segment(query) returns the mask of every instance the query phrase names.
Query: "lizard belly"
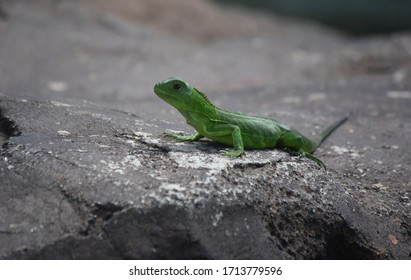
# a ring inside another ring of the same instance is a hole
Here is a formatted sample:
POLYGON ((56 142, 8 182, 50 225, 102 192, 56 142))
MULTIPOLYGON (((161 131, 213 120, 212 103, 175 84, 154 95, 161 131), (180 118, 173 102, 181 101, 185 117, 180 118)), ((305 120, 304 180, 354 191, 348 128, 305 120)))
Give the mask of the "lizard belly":
POLYGON ((263 130, 261 131, 255 131, 254 134, 251 130, 250 132, 246 131, 241 133, 243 141, 244 147, 247 148, 263 149, 266 148, 273 148, 276 146, 277 140, 277 135, 276 133, 272 131, 263 130))
MULTIPOLYGON (((256 118, 251 117, 251 119, 241 119, 231 120, 229 124, 238 126, 240 128, 241 136, 243 142, 244 148, 260 149, 269 148, 274 148, 281 134, 281 130, 277 123, 271 120, 256 118)), ((212 140, 226 145, 233 146, 233 139, 232 135, 216 136, 210 136, 204 135, 208 138, 212 140)))

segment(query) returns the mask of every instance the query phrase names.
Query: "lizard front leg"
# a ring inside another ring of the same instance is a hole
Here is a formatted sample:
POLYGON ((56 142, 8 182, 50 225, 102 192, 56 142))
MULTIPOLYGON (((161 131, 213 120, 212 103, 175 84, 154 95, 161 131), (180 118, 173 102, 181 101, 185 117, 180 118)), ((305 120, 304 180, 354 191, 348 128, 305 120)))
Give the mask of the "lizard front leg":
POLYGON ((163 133, 166 135, 175 139, 182 141, 196 141, 204 137, 204 136, 200 134, 196 131, 191 134, 185 134, 181 132, 175 132, 167 130, 163 133))
POLYGON ((218 125, 210 127, 204 127, 206 137, 212 138, 220 138, 220 141, 217 140, 217 142, 228 143, 232 143, 233 149, 228 148, 221 151, 220 153, 227 156, 234 157, 238 157, 244 153, 244 146, 241 134, 240 128, 235 125, 226 124, 222 125, 218 125), (221 142, 221 138, 225 139, 221 142))

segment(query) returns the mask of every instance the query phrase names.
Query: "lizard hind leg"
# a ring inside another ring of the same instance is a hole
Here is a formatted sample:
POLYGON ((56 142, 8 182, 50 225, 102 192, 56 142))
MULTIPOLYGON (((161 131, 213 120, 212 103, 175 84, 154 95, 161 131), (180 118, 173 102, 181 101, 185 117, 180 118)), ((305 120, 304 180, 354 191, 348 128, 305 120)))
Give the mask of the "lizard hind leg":
POLYGON ((304 151, 302 151, 300 149, 299 154, 302 156, 307 157, 307 158, 312 160, 317 163, 320 167, 324 167, 325 171, 326 169, 326 167, 322 160, 321 160, 312 154, 304 151))

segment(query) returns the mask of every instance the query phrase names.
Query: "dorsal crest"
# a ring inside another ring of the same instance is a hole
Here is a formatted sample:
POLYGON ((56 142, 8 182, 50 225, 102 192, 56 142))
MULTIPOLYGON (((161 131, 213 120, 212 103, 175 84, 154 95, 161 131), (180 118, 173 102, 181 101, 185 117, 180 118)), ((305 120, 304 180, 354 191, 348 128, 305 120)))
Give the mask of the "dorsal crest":
POLYGON ((207 96, 196 88, 194 88, 194 90, 210 105, 214 107, 216 107, 208 98, 207 96))

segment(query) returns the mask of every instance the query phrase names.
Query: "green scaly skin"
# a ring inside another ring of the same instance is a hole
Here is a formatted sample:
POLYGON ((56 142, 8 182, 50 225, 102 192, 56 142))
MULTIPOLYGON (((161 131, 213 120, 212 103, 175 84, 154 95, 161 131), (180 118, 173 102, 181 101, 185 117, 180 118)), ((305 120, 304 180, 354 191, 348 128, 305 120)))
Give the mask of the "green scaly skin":
POLYGON ((346 117, 336 122, 323 131, 316 140, 311 140, 295 130, 283 124, 268 118, 253 116, 235 112, 229 112, 218 108, 211 103, 205 95, 187 83, 177 78, 171 78, 160 82, 155 85, 154 90, 157 95, 165 101, 177 109, 186 119, 188 124, 195 128, 195 133, 188 135, 167 131, 164 133, 167 135, 181 141, 195 141, 205 137, 222 144, 233 147, 221 151, 222 154, 232 157, 238 157, 244 153, 244 148, 258 149, 275 148, 285 148, 295 154, 307 157, 326 169, 324 163, 312 154, 322 142, 326 138, 339 126, 348 118, 346 117))

